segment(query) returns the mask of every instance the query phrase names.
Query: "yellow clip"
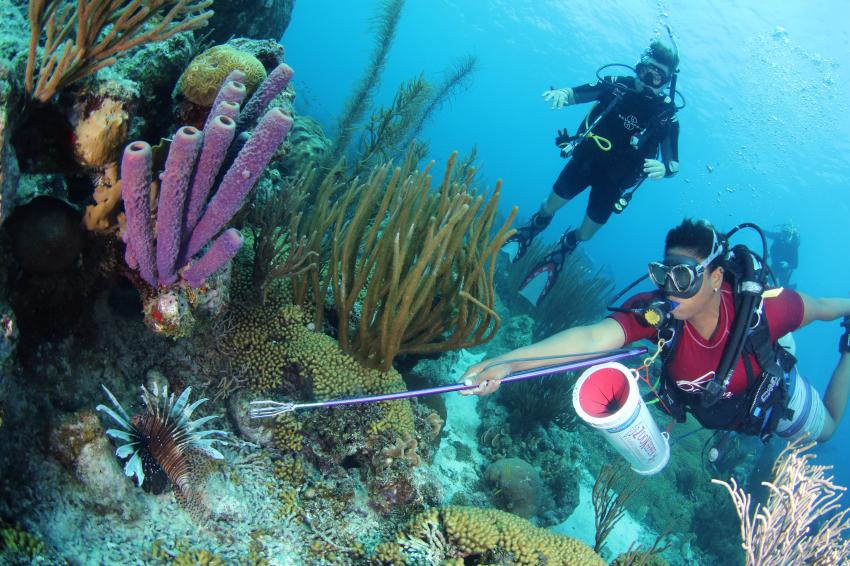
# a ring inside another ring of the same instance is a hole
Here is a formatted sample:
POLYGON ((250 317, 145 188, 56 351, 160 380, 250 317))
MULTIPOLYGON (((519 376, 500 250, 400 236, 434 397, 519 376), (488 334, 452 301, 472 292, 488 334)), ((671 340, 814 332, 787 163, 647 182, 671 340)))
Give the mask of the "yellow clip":
POLYGON ((767 289, 762 293, 762 298, 774 298, 778 296, 783 292, 784 288, 782 287, 777 287, 779 288, 767 289))
POLYGON ((643 362, 642 368, 647 368, 651 366, 655 362, 656 358, 660 355, 663 349, 666 345, 669 342, 663 338, 659 338, 656 351, 650 356, 644 359, 643 362))

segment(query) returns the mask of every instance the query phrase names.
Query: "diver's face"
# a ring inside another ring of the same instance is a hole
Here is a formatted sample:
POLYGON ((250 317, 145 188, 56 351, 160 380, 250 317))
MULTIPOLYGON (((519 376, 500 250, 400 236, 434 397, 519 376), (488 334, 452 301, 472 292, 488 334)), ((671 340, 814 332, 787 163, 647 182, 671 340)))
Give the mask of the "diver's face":
POLYGON ((654 92, 658 93, 663 86, 668 83, 671 75, 671 70, 665 65, 650 57, 641 61, 636 67, 636 74, 641 85, 648 88, 654 92))
MULTIPOLYGON (((698 291, 691 298, 683 298, 672 295, 666 295, 666 299, 679 304, 672 312, 673 317, 679 320, 687 321, 700 314, 709 310, 718 295, 713 289, 720 289, 723 278, 723 269, 719 267, 710 272, 707 268, 701 275, 702 280, 698 291)), ((690 258, 700 263, 704 258, 698 256, 688 249, 675 247, 668 250, 665 255, 669 257, 681 256, 690 258)))

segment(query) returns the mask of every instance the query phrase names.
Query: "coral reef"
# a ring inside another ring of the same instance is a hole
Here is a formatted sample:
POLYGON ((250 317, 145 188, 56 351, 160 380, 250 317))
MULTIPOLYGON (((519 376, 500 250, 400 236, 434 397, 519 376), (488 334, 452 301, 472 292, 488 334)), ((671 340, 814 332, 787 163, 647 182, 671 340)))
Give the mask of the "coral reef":
MULTIPOLYGON (((13 312, 6 303, 0 302, 0 374, 5 374, 7 362, 12 358, 16 348, 19 336, 18 326, 13 312)), ((0 384, 2 384, 2 379, 0 379, 0 384)))
POLYGON ((620 555, 611 562, 609 566, 669 566, 669 564, 661 555, 639 551, 631 551, 620 555))
POLYGON ((596 530, 594 548, 596 552, 601 552, 606 539, 618 521, 625 515, 626 505, 641 489, 643 482, 643 478, 638 479, 632 478, 633 474, 622 461, 614 464, 607 464, 603 466, 596 478, 592 492, 592 502, 594 509, 596 530))
POLYGON ((248 217, 248 228, 251 232, 254 257, 252 278, 254 289, 261 302, 265 301, 268 286, 275 280, 299 275, 317 268, 318 253, 310 248, 310 238, 300 232, 302 213, 297 211, 307 195, 307 182, 295 182, 288 190, 266 191, 256 191, 248 217))
MULTIPOLYGON (((242 258, 234 271, 233 290, 234 302, 230 319, 232 330, 223 346, 239 365, 249 368, 252 376, 251 387, 259 393, 280 390, 319 399, 327 399, 394 392, 405 389, 403 379, 393 370, 383 372, 362 367, 352 358, 344 353, 333 339, 312 327, 311 318, 303 309, 287 303, 285 295, 272 292, 262 304, 254 296, 250 270, 244 264, 250 261, 242 258)), ((413 435, 413 418, 408 401, 394 401, 375 405, 373 411, 383 415, 368 426, 372 433, 391 431, 413 435)))
POLYGON ((120 2, 108 2, 104 0, 79 4, 76 9, 62 9, 61 3, 44 0, 31 0, 29 13, 30 40, 25 81, 27 93, 43 102, 47 102, 61 89, 111 64, 130 49, 140 44, 162 41, 178 33, 204 26, 213 13, 207 9, 213 0, 199 0, 191 2, 169 0, 159 1, 149 6, 127 0, 120 2), (42 54, 38 57, 41 34, 47 35, 42 54), (156 21, 157 16, 163 17, 156 21))
POLYGON ((92 196, 96 204, 87 205, 82 224, 90 231, 102 234, 118 233, 119 225, 124 223, 124 216, 121 210, 121 190, 117 163, 106 167, 97 178, 92 196))
MULTIPOLYGON (((602 563, 586 547, 497 510, 438 506, 450 501, 488 505, 484 456, 525 460, 525 466, 496 461, 489 471, 503 504, 541 524, 553 524, 576 507, 578 445, 593 441, 558 429, 559 419, 542 419, 520 432, 504 427, 505 411, 494 402, 496 420, 487 420, 475 445, 476 416, 460 435, 460 404, 442 397, 292 413, 267 422, 249 421, 247 403, 261 393, 294 402, 386 393, 447 381, 493 337, 505 313, 494 291, 495 252, 508 235, 511 218, 495 221, 499 188, 480 194, 472 188, 474 154, 457 165, 453 156, 439 186, 430 187, 430 166, 417 168, 426 146, 416 145, 392 166, 441 101, 468 78, 475 60, 464 61, 435 88, 420 77, 404 83, 396 102, 373 111, 358 159, 348 166, 333 159, 347 150, 378 83, 403 2, 386 3, 373 59, 334 146, 310 117, 281 118, 292 109, 294 93, 275 30, 284 28, 293 2, 283 0, 214 1, 213 35, 183 31, 206 21, 208 1, 161 2, 132 29, 107 10, 83 22, 73 3, 60 13, 50 11, 61 3, 34 0, 35 5, 62 16, 50 22, 35 12, 34 42, 47 45, 30 53, 31 97, 23 108, 26 40, 0 42, 0 223, 17 189, 19 213, 48 194, 73 213, 73 222, 55 223, 67 237, 59 257, 44 241, 9 262, 13 312, 0 309, 0 359, 13 368, 0 377, 0 516, 23 527, 0 526, 0 558, 52 563, 249 564, 363 564, 375 546, 374 563, 602 563), (106 434, 90 409, 103 397, 96 384, 116 393, 97 409, 116 423, 106 434), (130 408, 130 391, 143 382, 142 408, 130 408), (73 21, 90 33, 80 40, 63 30, 73 21), (212 431, 201 427, 226 409, 229 418, 212 431), (205 52, 210 40, 221 44, 233 33, 270 40, 236 38, 205 52), (90 47, 78 66, 63 54, 90 47), (256 196, 245 215, 238 211, 252 190, 256 196), (475 353, 437 354, 478 344, 475 353), (404 374, 421 362, 420 382, 404 374), (188 10, 175 19, 163 17, 171 8, 188 10), (85 207, 85 232, 79 230, 79 210, 85 207), (190 403, 190 390, 210 401, 190 403), (18 52, 19 69, 5 63, 18 52), (268 136, 266 114, 278 133, 268 136), (121 179, 117 162, 126 144, 121 179), (119 50, 104 60, 100 48, 119 50), (213 57, 217 68, 200 68, 213 57)), ((494 348, 510 348, 531 325, 517 317, 494 348)), ((0 255, 24 237, 6 238, 0 238, 0 255)), ((699 483, 680 469, 680 484, 699 483)), ((25 17, 3 19, 18 30, 25 17)), ((9 285, 0 273, 0 300, 9 285)), ((42 237, 45 228, 26 221, 42 237)))
POLYGON ((418 515, 398 534, 393 542, 380 544, 376 549, 372 559, 374 564, 389 565, 432 565, 445 564, 454 559, 475 559, 485 563, 506 563, 531 566, 542 564, 569 564, 578 566, 605 565, 604 561, 588 547, 579 541, 536 528, 528 522, 511 514, 495 510, 455 506, 440 509, 430 509, 418 515))
POLYGON ((18 162, 11 141, 19 95, 12 80, 13 71, 5 65, 5 61, 0 61, 0 226, 11 213, 14 207, 19 173, 18 162))
MULTIPOLYGON (((518 459, 529 463, 539 474, 539 507, 534 518, 540 526, 546 526, 561 523, 574 512, 579 503, 579 488, 578 475, 582 461, 588 461, 583 447, 590 446, 595 439, 591 431, 586 431, 587 438, 580 437, 555 423, 525 427, 505 426, 505 422, 511 423, 519 418, 506 411, 498 399, 488 400, 482 407, 482 420, 478 429, 479 449, 491 462, 518 459)), ((493 496, 492 487, 490 500, 496 503, 506 503, 499 492, 493 496)))
POLYGON ((288 139, 292 147, 281 164, 282 172, 288 175, 294 175, 314 164, 321 162, 330 147, 331 141, 325 134, 320 124, 314 119, 308 116, 296 115, 288 139))

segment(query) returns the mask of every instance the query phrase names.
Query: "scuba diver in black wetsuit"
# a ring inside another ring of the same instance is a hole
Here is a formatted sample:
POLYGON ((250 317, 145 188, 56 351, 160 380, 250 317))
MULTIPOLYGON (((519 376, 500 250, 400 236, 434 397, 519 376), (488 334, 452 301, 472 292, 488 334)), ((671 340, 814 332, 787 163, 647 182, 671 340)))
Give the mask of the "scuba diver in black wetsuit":
POLYGON ((765 231, 765 235, 772 240, 770 250, 771 268, 780 286, 793 289, 796 285, 790 283, 791 275, 798 265, 798 256, 800 241, 799 231, 792 221, 780 227, 778 231, 765 231))
POLYGON ((656 180, 674 175, 678 170, 678 123, 675 102, 675 78, 679 61, 677 52, 655 40, 644 53, 634 69, 636 77, 605 77, 595 82, 572 88, 551 89, 542 94, 555 110, 569 105, 597 101, 584 120, 576 136, 569 136, 565 130, 559 131, 555 141, 564 157, 571 157, 555 182, 551 193, 531 219, 508 240, 503 248, 515 263, 525 254, 531 241, 549 225, 556 211, 590 186, 591 190, 585 217, 580 228, 567 230, 550 253, 530 271, 521 287, 525 287, 537 276, 546 274, 546 281, 537 303, 550 291, 567 257, 581 242, 589 240, 609 218, 612 212, 622 212, 637 187, 646 178, 656 180), (669 96, 664 90, 670 84, 669 96))

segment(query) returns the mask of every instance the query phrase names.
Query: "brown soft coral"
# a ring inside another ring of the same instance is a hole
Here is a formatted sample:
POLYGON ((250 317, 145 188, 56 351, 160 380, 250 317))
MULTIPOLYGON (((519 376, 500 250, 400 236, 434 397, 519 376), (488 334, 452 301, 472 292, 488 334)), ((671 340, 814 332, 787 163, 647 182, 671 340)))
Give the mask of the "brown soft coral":
POLYGON ((390 467, 396 461, 403 461, 408 463, 412 468, 422 464, 422 457, 417 453, 418 441, 410 436, 405 435, 396 439, 394 443, 381 449, 373 455, 372 462, 373 466, 377 469, 390 467))

